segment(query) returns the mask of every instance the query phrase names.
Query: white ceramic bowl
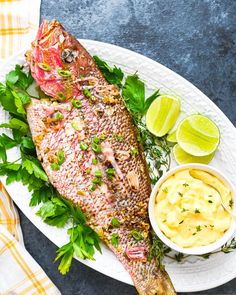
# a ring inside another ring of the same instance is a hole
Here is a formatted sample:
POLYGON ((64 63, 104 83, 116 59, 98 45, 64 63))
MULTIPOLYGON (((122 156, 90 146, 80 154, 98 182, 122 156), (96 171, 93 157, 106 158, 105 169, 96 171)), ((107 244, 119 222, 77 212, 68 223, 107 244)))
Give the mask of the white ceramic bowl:
POLYGON ((233 211, 235 214, 235 209, 236 197, 235 190, 229 179, 224 176, 220 171, 215 168, 208 165, 200 164, 184 164, 186 165, 181 165, 174 168, 169 171, 158 180, 153 189, 150 197, 149 204, 149 215, 150 221, 154 231, 161 240, 169 247, 179 252, 187 254, 195 255, 199 255, 208 253, 214 251, 218 249, 223 245, 232 237, 236 230, 236 220, 232 217, 232 222, 230 227, 220 239, 215 242, 205 246, 188 248, 184 248, 179 246, 166 237, 159 228, 157 222, 155 218, 154 213, 155 198, 161 184, 172 175, 179 171, 186 169, 197 169, 205 171, 210 173, 218 178, 231 190, 232 196, 234 202, 233 211))

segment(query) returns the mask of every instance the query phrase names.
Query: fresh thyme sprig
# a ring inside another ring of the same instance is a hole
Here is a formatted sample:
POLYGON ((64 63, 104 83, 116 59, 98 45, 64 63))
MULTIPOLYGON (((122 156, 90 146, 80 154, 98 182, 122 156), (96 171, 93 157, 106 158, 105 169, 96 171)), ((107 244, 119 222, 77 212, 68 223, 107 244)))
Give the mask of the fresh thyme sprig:
POLYGON ((172 250, 164 244, 156 235, 152 230, 151 236, 152 240, 152 244, 148 255, 148 260, 153 260, 151 259, 155 258, 159 268, 164 271, 164 267, 163 260, 166 254, 170 252, 172 250))
POLYGON ((140 140, 144 149, 144 151, 148 164, 150 177, 153 185, 154 184, 155 184, 159 178, 163 175, 163 170, 164 168, 167 172, 169 170, 170 166, 170 153, 171 151, 166 139, 166 137, 158 138, 148 131, 145 125, 141 119, 137 124, 140 136, 140 140))
POLYGON ((225 244, 221 247, 221 251, 227 254, 228 253, 229 253, 236 249, 236 238, 234 237, 231 241, 225 244))
MULTIPOLYGON (((195 255, 193 256, 200 257, 205 259, 209 259, 211 256, 222 252, 226 254, 230 253, 236 249, 236 238, 235 236, 232 240, 224 244, 219 250, 200 255, 195 255)), ((164 255, 169 258, 178 261, 176 262, 180 262, 193 255, 185 255, 182 253, 176 253, 173 255, 164 255)))

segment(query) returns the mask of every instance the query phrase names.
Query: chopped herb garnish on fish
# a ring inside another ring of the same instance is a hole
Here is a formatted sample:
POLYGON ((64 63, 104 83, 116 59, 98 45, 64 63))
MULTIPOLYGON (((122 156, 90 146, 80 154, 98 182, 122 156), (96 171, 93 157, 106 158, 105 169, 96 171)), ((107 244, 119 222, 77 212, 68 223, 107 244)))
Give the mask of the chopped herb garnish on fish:
POLYGON ((134 230, 131 231, 131 234, 133 238, 137 241, 139 241, 143 239, 143 237, 140 231, 134 229, 134 230))
POLYGON ((112 233, 111 238, 111 243, 114 247, 118 247, 119 243, 119 235, 116 233, 112 233))
POLYGON ((229 202, 229 207, 232 208, 234 203, 232 198, 229 202))
POLYGON ((64 153, 62 149, 60 149, 57 154, 58 164, 61 165, 64 163, 64 153))
POLYGON ((50 165, 52 170, 54 170, 55 171, 60 169, 60 165, 56 162, 52 162, 54 163, 50 163, 52 164, 50 165))
POLYGON ((100 139, 97 137, 93 137, 93 140, 92 141, 97 144, 100 143, 100 139))
POLYGON ((80 100, 76 100, 74 98, 71 102, 72 106, 76 108, 81 108, 82 106, 82 102, 80 100))
POLYGON ((55 116, 55 118, 59 121, 61 121, 63 118, 63 116, 61 112, 57 112, 55 116))
POLYGON ((90 188, 91 191, 95 191, 97 187, 97 185, 93 184, 90 188))
POLYGON ((68 70, 58 69, 57 72, 59 75, 66 78, 71 76, 71 72, 68 70))
POLYGON ((139 151, 138 153, 138 149, 134 148, 130 148, 132 149, 130 151, 132 156, 138 155, 139 151))
POLYGON ((208 203, 213 203, 213 201, 212 200, 208 200, 208 203))
POLYGON ((86 87, 83 92, 86 97, 90 98, 91 97, 91 93, 89 89, 87 88, 89 87, 86 87))
POLYGON ((119 222, 118 218, 114 218, 116 217, 112 218, 111 223, 112 227, 114 228, 118 228, 120 226, 120 222, 119 222))
POLYGON ((92 150, 96 153, 101 153, 102 152, 101 145, 94 142, 92 142, 91 145, 92 150))
POLYGON ((183 185, 184 187, 188 187, 190 185, 188 183, 184 183, 183 185))
POLYGON ((80 142, 80 146, 81 150, 85 151, 86 150, 88 149, 88 145, 84 142, 80 142))
POLYGON ((106 172, 109 178, 110 178, 114 177, 115 173, 115 169, 113 168, 109 168, 105 170, 107 171, 106 172))
POLYGON ((72 128, 77 131, 81 129, 80 128, 77 121, 72 121, 71 124, 72 128))
POLYGON ((57 95, 57 99, 61 101, 65 101, 66 99, 66 98, 63 92, 58 92, 57 95))
POLYGON ((92 183, 100 186, 102 183, 102 181, 100 177, 98 179, 97 177, 93 179, 92 182, 92 183))
POLYGON ((200 211, 200 210, 196 208, 195 211, 196 214, 201 212, 200 211))
POLYGON ((102 177, 102 173, 101 170, 96 170, 94 173, 95 177, 101 178, 102 177))
POLYGON ((104 140, 106 137, 105 132, 102 132, 99 137, 100 140, 104 140))
POLYGON ((45 71, 51 71, 51 66, 49 64, 42 62, 37 64, 39 68, 40 68, 45 71))
POLYGON ((117 135, 117 138, 118 142, 122 142, 123 141, 123 137, 121 135, 117 135))
POLYGON ((185 221, 183 220, 178 223, 181 224, 185 221))
POLYGON ((98 163, 97 159, 95 158, 92 159, 92 164, 95 165, 99 164, 98 163))
POLYGON ((181 197, 183 197, 183 194, 180 192, 178 192, 178 195, 181 197))

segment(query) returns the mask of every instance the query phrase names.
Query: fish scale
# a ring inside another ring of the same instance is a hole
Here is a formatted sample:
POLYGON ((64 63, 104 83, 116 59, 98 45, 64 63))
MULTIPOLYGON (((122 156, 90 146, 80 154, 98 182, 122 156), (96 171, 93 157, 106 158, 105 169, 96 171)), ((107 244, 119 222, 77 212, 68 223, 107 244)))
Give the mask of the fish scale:
POLYGON ((48 22, 44 20, 39 29, 36 39, 32 44, 32 48, 26 54, 32 75, 39 86, 50 98, 46 100, 33 100, 27 109, 27 116, 38 155, 51 183, 55 186, 59 193, 76 204, 80 204, 82 209, 87 215, 87 222, 99 235, 102 239, 120 260, 131 276, 139 294, 175 294, 174 289, 166 272, 160 269, 155 259, 148 260, 148 253, 151 247, 150 230, 147 207, 151 190, 151 186, 142 146, 137 140, 137 131, 131 116, 127 110, 116 86, 109 85, 97 67, 92 58, 77 40, 64 30, 58 21, 48 22), (63 149, 65 160, 60 169, 55 171, 51 169, 50 157, 55 156, 59 149, 63 149), (98 168, 102 173, 102 184, 93 191, 91 189, 94 173, 98 168), (101 137, 102 133, 104 137, 100 141, 101 152, 97 153, 92 150, 93 137, 101 137), (133 238, 131 230, 138 230, 142 231, 143 239, 138 241, 133 238), (69 124, 74 120, 78 120, 80 129, 71 131, 69 124), (119 237, 119 243, 117 247, 112 245, 111 238, 115 232, 119 237), (63 115, 62 121, 55 121, 53 117, 58 108, 63 115), (111 228, 111 221, 114 216, 121 222, 118 228, 111 228), (51 70, 45 72, 39 66, 41 62, 50 64, 51 70), (73 108, 72 99, 80 100, 82 104, 81 108, 73 108), (113 177, 109 178, 106 172, 108 168, 113 168, 115 172, 113 177), (80 145, 84 141, 88 146, 88 150, 81 150, 80 145), (66 98, 66 102, 58 101, 59 94, 66 98), (92 164, 93 157, 99 161, 97 165, 92 164), (137 154, 132 155, 132 149, 137 149, 137 154), (122 140, 118 141, 117 135, 122 135, 122 140), (87 168, 91 169, 91 173, 85 173, 87 168), (68 76, 59 78, 60 73, 68 76))

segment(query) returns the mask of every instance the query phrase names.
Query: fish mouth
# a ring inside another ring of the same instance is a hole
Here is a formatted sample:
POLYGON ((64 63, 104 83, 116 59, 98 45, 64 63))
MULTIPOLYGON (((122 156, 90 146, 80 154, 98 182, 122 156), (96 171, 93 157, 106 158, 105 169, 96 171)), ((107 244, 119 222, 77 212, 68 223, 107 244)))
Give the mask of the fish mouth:
POLYGON ((31 43, 32 47, 30 51, 29 49, 25 54, 26 60, 29 61, 31 57, 32 51, 32 49, 36 47, 36 46, 40 46, 42 48, 48 48, 54 45, 58 42, 61 31, 63 29, 62 25, 55 19, 51 21, 45 20, 43 20, 38 30, 35 40, 31 43))
POLYGON ((48 20, 43 20, 43 21, 38 31, 35 42, 36 42, 36 44, 41 46, 43 47, 47 47, 55 45, 58 40, 59 34, 61 34, 61 30, 63 29, 62 25, 56 20, 52 20, 50 23, 48 20))

